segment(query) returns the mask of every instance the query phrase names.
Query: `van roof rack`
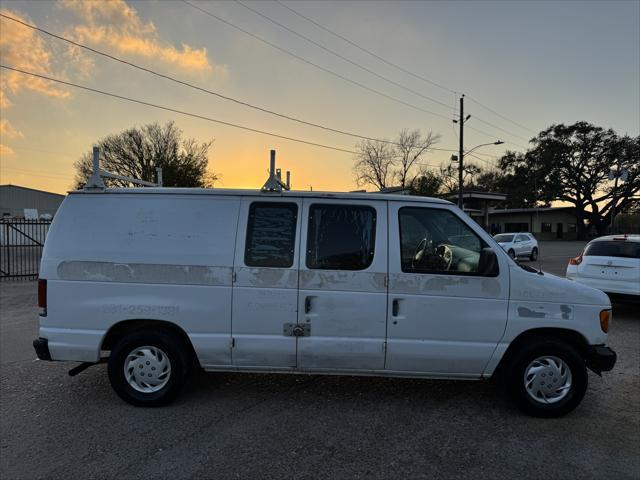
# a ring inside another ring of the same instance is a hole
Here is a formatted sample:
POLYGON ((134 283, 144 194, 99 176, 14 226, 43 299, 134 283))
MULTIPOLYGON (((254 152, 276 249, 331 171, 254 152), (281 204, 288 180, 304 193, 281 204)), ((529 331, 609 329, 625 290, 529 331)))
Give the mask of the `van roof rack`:
POLYGON ((260 191, 265 192, 282 192, 283 190, 290 191, 290 171, 286 171, 286 182, 283 182, 281 176, 281 169, 276 169, 275 165, 275 161, 276 151, 271 149, 270 154, 270 165, 269 176, 267 180, 260 191))
POLYGON ((138 185, 152 187, 163 187, 162 176, 162 167, 156 167, 157 177, 157 183, 155 183, 139 179, 114 174, 100 169, 99 162, 100 148, 94 145, 93 150, 93 166, 92 173, 84 186, 83 190, 90 191, 103 191, 106 187, 102 179, 103 178, 108 178, 126 181, 138 185))

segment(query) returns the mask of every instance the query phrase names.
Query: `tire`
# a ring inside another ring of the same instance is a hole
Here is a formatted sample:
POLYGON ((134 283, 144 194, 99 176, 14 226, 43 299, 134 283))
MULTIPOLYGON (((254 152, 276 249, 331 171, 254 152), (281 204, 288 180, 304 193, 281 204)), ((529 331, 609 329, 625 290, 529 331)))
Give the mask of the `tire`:
POLYGON ((516 255, 514 250, 512 249, 511 248, 508 252, 508 254, 511 258, 515 260, 516 259, 516 255))
POLYGON ((572 346, 562 341, 550 339, 536 339, 528 342, 525 346, 510 357, 505 374, 506 385, 511 397, 517 406, 525 413, 532 416, 549 418, 563 416, 576 408, 584 396, 588 385, 588 376, 584 360, 572 346), (559 385, 565 386, 568 377, 570 387, 557 391, 559 385), (559 371, 565 374, 558 376, 558 360, 563 367, 559 371), (540 359, 546 359, 551 361, 538 362, 540 359), (538 372, 532 375, 533 370, 538 372), (532 386, 528 390, 527 385, 532 386))
POLYGON ((182 340, 169 332, 163 331, 145 331, 132 332, 118 341, 112 350, 108 363, 108 376, 113 389, 124 400, 132 405, 154 407, 168 404, 178 395, 189 373, 191 362, 189 351, 182 340), (128 380, 125 368, 130 372, 128 380), (149 376, 148 383, 144 382, 149 376))
POLYGON ((538 249, 535 247, 534 247, 531 252, 530 257, 529 257, 531 261, 536 261, 538 257, 538 249))

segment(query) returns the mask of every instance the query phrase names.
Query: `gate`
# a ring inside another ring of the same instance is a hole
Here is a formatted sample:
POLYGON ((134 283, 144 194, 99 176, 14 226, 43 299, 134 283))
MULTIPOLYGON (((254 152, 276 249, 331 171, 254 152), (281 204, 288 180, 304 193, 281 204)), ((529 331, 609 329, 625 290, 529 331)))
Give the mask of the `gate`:
POLYGON ((38 277, 40 261, 45 240, 51 221, 45 220, 2 219, 0 223, 0 280, 9 279, 34 279, 38 277))

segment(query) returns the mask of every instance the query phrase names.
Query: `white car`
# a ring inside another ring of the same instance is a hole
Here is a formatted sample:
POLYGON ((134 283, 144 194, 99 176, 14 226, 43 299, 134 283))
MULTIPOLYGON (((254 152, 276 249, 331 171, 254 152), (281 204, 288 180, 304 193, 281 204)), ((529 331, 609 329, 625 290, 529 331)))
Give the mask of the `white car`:
POLYGON ((512 259, 526 256, 532 261, 537 260, 539 252, 538 242, 537 241, 533 234, 520 232, 521 233, 508 233, 498 234, 493 237, 496 242, 501 246, 503 250, 507 252, 512 259))
POLYGON ((607 293, 622 295, 630 295, 640 299, 640 235, 613 235, 602 237, 592 240, 578 256, 571 259, 567 267, 566 277, 577 282, 599 289, 607 293))
POLYGON ((176 396, 194 365, 211 372, 267 372, 480 380, 503 375, 515 402, 529 414, 546 417, 563 415, 578 406, 588 386, 587 367, 599 373, 613 369, 617 356, 606 344, 612 305, 604 292, 516 264, 479 225, 448 201, 431 198, 384 194, 160 188, 93 189, 69 193, 53 220, 44 248, 39 279, 40 337, 33 343, 40 360, 85 362, 71 370, 72 374, 105 360, 110 381, 117 394, 134 405, 164 405, 176 396))

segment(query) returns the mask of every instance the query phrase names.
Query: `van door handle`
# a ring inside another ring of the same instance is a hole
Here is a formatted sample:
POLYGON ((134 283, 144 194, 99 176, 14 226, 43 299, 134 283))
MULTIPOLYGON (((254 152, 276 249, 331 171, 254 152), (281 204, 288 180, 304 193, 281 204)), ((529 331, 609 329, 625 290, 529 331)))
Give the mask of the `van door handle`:
POLYGON ((394 317, 398 316, 399 310, 399 301, 398 299, 394 299, 392 303, 392 316, 394 317))
POLYGON ((304 308, 305 314, 306 314, 310 313, 311 309, 311 297, 305 297, 305 301, 304 308))

